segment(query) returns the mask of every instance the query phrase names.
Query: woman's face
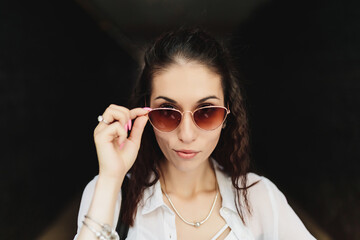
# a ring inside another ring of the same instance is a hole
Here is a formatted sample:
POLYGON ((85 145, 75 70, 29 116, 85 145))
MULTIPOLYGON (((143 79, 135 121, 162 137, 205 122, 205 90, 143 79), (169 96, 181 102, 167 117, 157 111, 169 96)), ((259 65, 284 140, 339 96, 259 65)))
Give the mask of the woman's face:
MULTIPOLYGON (((152 92, 150 98, 150 108, 169 107, 176 108, 182 112, 187 111, 193 111, 197 108, 210 105, 219 106, 224 106, 224 97, 221 82, 221 77, 206 67, 196 62, 182 62, 171 65, 167 68, 154 76, 152 84, 152 92)), ((191 171, 207 161, 217 144, 221 133, 222 126, 210 131, 206 131, 198 128, 195 124, 192 119, 191 113, 188 112, 184 114, 180 124, 176 129, 170 132, 160 132, 154 128, 154 132, 159 146, 167 160, 166 164, 171 164, 180 171, 191 171)))

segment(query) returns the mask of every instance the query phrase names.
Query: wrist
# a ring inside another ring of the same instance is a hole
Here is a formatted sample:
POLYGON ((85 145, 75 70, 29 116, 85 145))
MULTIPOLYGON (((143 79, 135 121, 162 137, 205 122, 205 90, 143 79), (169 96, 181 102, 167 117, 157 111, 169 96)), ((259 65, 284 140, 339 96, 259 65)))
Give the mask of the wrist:
POLYGON ((94 195, 87 215, 96 220, 102 223, 112 226, 114 218, 114 214, 116 203, 119 198, 120 191, 123 179, 118 179, 106 176, 99 174, 96 184, 95 189, 94 195))
POLYGON ((100 172, 98 177, 97 184, 97 188, 101 188, 110 193, 115 191, 118 192, 119 192, 123 181, 125 176, 125 174, 122 176, 110 176, 103 174, 100 172))

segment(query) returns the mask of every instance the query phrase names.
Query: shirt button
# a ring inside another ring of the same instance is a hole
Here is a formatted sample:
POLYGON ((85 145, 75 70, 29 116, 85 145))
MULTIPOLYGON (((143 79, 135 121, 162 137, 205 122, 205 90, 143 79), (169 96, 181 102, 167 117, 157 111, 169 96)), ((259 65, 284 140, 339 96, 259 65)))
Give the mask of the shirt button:
POLYGON ((170 240, 172 237, 172 235, 170 233, 169 236, 170 240))

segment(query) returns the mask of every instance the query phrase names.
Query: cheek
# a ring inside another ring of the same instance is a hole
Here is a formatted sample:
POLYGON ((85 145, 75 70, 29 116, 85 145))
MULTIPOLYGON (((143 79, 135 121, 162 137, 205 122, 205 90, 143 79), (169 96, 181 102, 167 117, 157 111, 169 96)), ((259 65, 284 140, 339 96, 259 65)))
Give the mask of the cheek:
POLYGON ((213 151, 216 146, 219 140, 221 132, 221 128, 213 131, 216 131, 214 132, 208 136, 207 137, 206 139, 208 139, 207 142, 208 140, 208 145, 211 146, 211 147, 213 151))
POLYGON ((159 146, 163 153, 167 151, 168 149, 169 144, 170 146, 170 138, 169 133, 164 133, 166 134, 160 133, 155 131, 155 137, 159 146))

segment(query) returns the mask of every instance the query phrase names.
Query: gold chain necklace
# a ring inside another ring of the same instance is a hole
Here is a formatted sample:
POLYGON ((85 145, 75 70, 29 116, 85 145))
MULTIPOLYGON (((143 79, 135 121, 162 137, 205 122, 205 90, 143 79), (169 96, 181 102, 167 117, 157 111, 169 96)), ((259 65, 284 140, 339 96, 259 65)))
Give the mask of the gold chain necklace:
POLYGON ((170 198, 164 190, 162 190, 162 191, 168 200, 170 204, 180 219, 187 224, 195 227, 199 227, 208 220, 212 213, 216 203, 218 196, 218 190, 217 192, 213 203, 210 211, 207 217, 203 220, 199 222, 190 222, 184 219, 177 210, 172 202, 170 198))

